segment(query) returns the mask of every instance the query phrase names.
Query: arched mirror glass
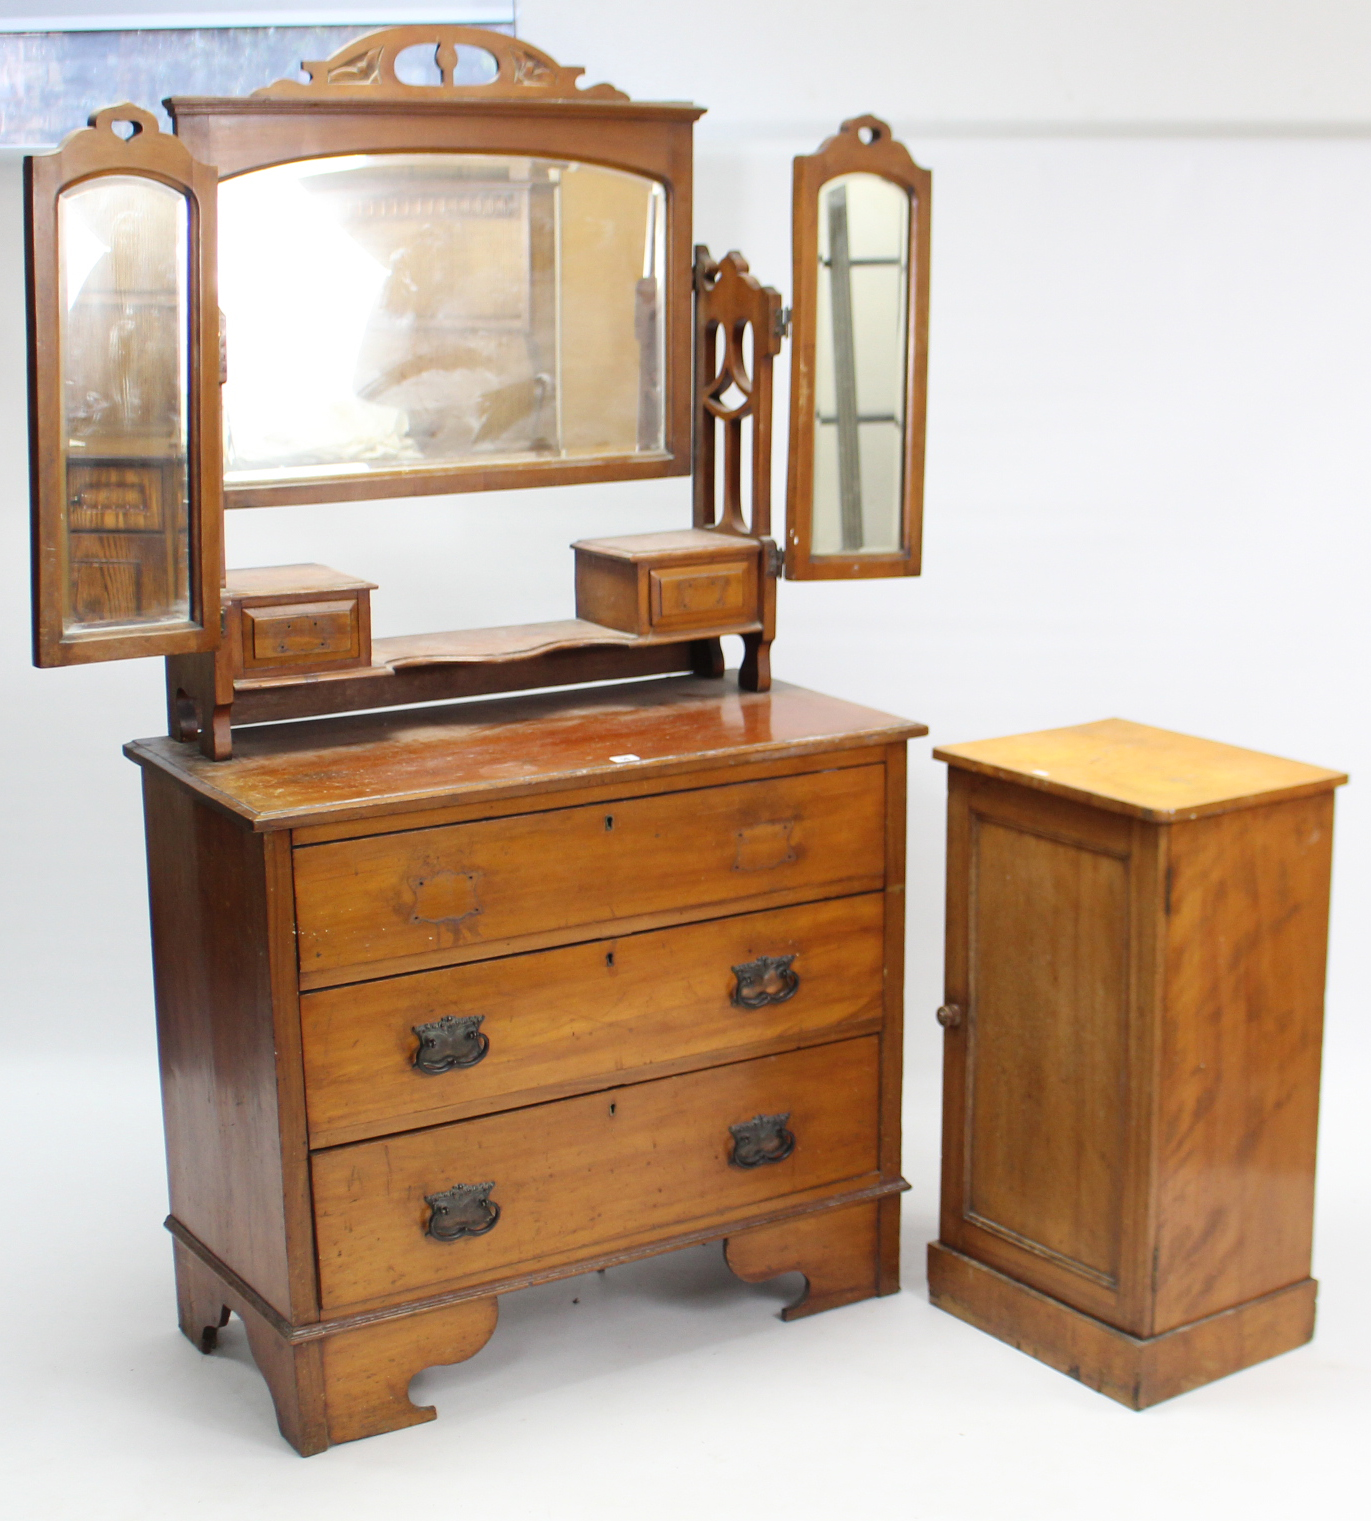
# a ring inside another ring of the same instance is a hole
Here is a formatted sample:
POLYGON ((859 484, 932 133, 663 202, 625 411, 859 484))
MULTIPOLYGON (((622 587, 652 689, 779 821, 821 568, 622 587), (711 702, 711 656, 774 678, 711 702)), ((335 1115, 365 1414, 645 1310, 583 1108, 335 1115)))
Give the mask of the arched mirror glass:
POLYGON ((849 122, 814 155, 796 159, 794 230, 795 285, 793 322, 791 444, 788 492, 786 575, 796 579, 904 575, 918 571, 922 485, 927 286, 928 177, 874 117, 849 122))
POLYGON ((608 460, 658 454, 663 450, 666 211, 664 188, 646 176, 553 158, 433 152, 321 158, 247 172, 221 184, 219 205, 219 290, 226 318, 225 481, 228 487, 352 479, 535 461, 608 460))
POLYGON ((57 202, 57 252, 61 414, 66 498, 62 624, 63 634, 189 621, 191 611, 189 449, 190 402, 188 208, 185 193, 148 177, 107 174, 62 191, 57 202))
POLYGON ((843 175, 822 187, 818 221, 818 296, 815 327, 813 554, 902 552, 905 546, 901 496, 904 480, 904 438, 906 403, 909 194, 903 188, 874 174, 843 175))

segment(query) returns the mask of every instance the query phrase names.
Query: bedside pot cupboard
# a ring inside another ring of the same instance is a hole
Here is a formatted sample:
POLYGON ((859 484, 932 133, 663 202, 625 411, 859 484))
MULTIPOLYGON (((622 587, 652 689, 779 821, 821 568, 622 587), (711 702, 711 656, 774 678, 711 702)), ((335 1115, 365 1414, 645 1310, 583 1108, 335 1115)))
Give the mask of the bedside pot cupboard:
POLYGON ((499 1293, 715 1238, 747 1281, 800 1269, 808 1287, 789 1317, 897 1290, 905 741, 924 727, 784 685, 753 694, 688 677, 238 731, 234 759, 216 764, 169 738, 133 742, 126 752, 143 767, 157 1000, 181 1328, 206 1347, 231 1310, 241 1315, 288 1440, 302 1453, 434 1417, 409 1403, 406 1386, 420 1368, 472 1356, 493 1332, 499 1293))

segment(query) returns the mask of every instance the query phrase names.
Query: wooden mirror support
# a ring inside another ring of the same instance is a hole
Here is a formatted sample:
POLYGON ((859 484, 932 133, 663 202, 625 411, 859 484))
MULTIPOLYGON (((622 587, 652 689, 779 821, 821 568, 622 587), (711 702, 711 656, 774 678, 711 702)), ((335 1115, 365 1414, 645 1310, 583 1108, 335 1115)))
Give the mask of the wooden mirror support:
POLYGON ((916 575, 920 569, 926 399, 931 174, 917 165, 886 123, 872 115, 850 119, 814 153, 794 159, 793 225, 794 313, 785 573, 788 579, 841 579, 916 575))
POLYGON ((47 666, 212 650, 218 642, 222 523, 215 248, 216 175, 143 109, 126 103, 101 111, 52 153, 25 159, 28 338, 35 665, 47 666))

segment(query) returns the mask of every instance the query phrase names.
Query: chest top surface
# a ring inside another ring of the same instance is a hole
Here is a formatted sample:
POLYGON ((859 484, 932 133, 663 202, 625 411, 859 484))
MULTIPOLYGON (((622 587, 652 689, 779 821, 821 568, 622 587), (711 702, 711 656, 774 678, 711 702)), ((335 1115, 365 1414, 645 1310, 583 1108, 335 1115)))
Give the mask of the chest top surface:
POLYGON ((767 693, 750 693, 711 679, 684 677, 611 686, 237 729, 232 761, 209 762, 193 746, 162 737, 131 741, 124 751, 135 763, 167 773, 214 805, 265 831, 299 824, 530 794, 575 783, 664 777, 712 765, 733 765, 899 741, 928 732, 923 725, 780 682, 767 693))
POLYGON ((1328 791, 1348 780, 1344 773, 1120 719, 1113 718, 1082 725, 936 748, 934 756, 956 768, 1021 784, 1156 823, 1187 819, 1328 791))

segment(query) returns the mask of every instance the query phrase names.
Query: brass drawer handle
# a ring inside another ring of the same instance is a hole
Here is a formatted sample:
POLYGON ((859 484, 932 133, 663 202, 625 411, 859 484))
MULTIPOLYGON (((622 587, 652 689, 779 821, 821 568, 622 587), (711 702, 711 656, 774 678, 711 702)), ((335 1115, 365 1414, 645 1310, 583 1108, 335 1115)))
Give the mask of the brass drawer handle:
POLYGON ((753 961, 731 967, 737 980, 731 1000, 734 1005, 749 1009, 756 1009, 785 1001, 794 996, 800 985, 799 975, 793 969, 796 953, 782 957, 762 956, 753 961))
POLYGON ((418 1071, 430 1075, 437 1075, 455 1069, 473 1067, 485 1057, 489 1048, 489 1038, 479 1030, 485 1016, 456 1016, 448 1015, 434 1022, 413 1027, 413 1033, 419 1037, 419 1044, 412 1063, 418 1071))
POLYGON ((494 1228, 500 1217, 500 1206, 488 1198, 496 1183, 492 1181, 475 1184, 457 1184, 440 1193, 424 1197, 431 1210, 425 1234, 443 1242, 484 1235, 494 1228))
POLYGON ((785 1127, 790 1116, 788 1112, 774 1115, 758 1115, 749 1121, 729 1126, 734 1142, 729 1164, 742 1168, 752 1168, 785 1160, 793 1151, 796 1143, 794 1134, 785 1127))
POLYGON ((940 1025, 949 1030, 960 1026, 963 1018, 963 1009, 957 1004, 945 1004, 936 1011, 936 1018, 940 1025))

